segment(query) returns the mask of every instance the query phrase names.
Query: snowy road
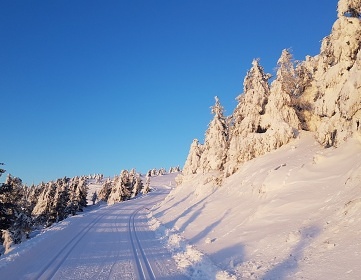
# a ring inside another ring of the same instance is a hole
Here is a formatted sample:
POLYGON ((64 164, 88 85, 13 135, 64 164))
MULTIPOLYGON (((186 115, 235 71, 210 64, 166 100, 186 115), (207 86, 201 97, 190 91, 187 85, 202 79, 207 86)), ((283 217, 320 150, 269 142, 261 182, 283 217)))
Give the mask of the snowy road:
POLYGON ((144 197, 110 206, 104 207, 85 214, 72 217, 55 226, 49 231, 30 240, 29 244, 34 243, 14 257, 14 261, 6 261, 5 265, 0 266, 0 279, 7 279, 188 279, 177 270, 176 265, 170 254, 155 236, 154 232, 149 229, 146 215, 149 208, 165 198, 169 191, 165 188, 158 189, 144 197))

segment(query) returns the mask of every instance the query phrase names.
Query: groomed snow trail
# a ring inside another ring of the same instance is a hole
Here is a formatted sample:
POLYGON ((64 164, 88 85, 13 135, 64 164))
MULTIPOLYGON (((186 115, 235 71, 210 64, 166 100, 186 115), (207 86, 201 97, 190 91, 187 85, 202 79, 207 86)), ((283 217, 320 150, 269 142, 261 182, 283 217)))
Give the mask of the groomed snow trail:
POLYGON ((12 261, 7 260, 0 268, 1 279, 148 279, 188 279, 177 270, 176 264, 168 250, 156 239, 154 231, 149 229, 147 217, 148 209, 165 198, 170 190, 160 187, 153 192, 143 197, 109 206, 103 207, 88 213, 70 218, 55 226, 45 233, 40 235, 29 241, 33 245, 29 246, 13 257, 12 261))

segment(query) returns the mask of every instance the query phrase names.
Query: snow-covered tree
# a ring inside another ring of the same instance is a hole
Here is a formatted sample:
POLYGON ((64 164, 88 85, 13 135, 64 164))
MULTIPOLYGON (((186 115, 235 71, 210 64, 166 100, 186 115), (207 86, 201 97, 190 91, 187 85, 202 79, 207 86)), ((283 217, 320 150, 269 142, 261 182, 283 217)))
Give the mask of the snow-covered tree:
POLYGON ((139 174, 134 170, 130 171, 130 172, 126 170, 122 170, 120 176, 115 176, 113 181, 108 181, 103 187, 99 193, 99 198, 106 201, 110 205, 119 202, 124 201, 136 196, 142 189, 143 187, 142 181, 139 174))
POLYGON ((343 16, 347 16, 351 17, 360 18, 361 14, 361 1, 359 0, 339 0, 338 5, 337 12, 338 10, 338 15, 339 17, 343 16))
POLYGON ((112 190, 112 187, 113 183, 109 177, 105 182, 103 182, 102 188, 100 190, 98 194, 98 196, 99 200, 106 201, 108 201, 109 196, 112 190))
POLYGON ((360 120, 361 122, 361 77, 360 73, 361 65, 361 20, 359 16, 361 1, 340 0, 338 6, 338 18, 334 24, 330 35, 324 38, 322 42, 320 55, 313 58, 308 64, 312 63, 316 70, 314 74, 314 80, 309 95, 309 101, 313 103, 313 110, 308 119, 309 126, 316 132, 316 137, 319 142, 326 147, 333 146, 337 146, 351 136, 361 137, 360 120))
POLYGON ((128 189, 126 185, 128 180, 124 177, 122 177, 126 174, 124 172, 119 176, 115 177, 111 191, 108 198, 107 203, 110 205, 114 204, 118 202, 124 201, 129 199, 131 195, 131 193, 128 189))
POLYGON ((298 88, 298 79, 295 73, 292 56, 288 49, 284 49, 277 63, 276 79, 272 82, 270 90, 270 94, 268 100, 268 104, 266 105, 267 117, 264 117, 264 125, 270 126, 275 125, 282 122, 286 123, 293 129, 300 129, 300 122, 298 118, 292 103, 291 96, 297 94, 298 88))
POLYGON ((213 119, 210 124, 205 134, 205 142, 203 146, 203 151, 200 158, 200 171, 205 172, 212 170, 222 170, 225 162, 226 154, 228 143, 228 128, 226 118, 224 115, 224 109, 220 102, 218 97, 216 95, 215 100, 215 105, 211 107, 211 111, 214 115, 213 119))
POLYGON ((199 143, 198 139, 194 139, 191 145, 189 153, 187 159, 183 168, 183 174, 185 175, 196 174, 200 165, 200 159, 202 154, 203 148, 201 144, 199 143))
POLYGON ((180 172, 181 170, 179 166, 175 166, 177 167, 170 167, 168 174, 169 172, 169 174, 174 173, 180 172))
POLYGON ((142 194, 146 194, 150 192, 150 182, 151 178, 150 176, 146 176, 146 180, 145 185, 144 185, 142 190, 142 194))
POLYGON ((131 198, 133 198, 137 196, 141 191, 143 188, 143 184, 141 179, 140 174, 136 174, 134 177, 132 185, 131 196, 131 198))
POLYGON ((252 158, 260 152, 255 151, 256 147, 253 142, 254 135, 266 132, 268 127, 263 125, 261 121, 266 109, 265 110, 270 92, 268 81, 271 76, 270 74, 265 73, 263 68, 260 64, 258 59, 252 61, 252 67, 248 72, 244 80, 243 85, 244 93, 237 97, 238 103, 232 115, 232 124, 230 128, 229 143, 229 148, 227 152, 226 175, 233 174, 237 169, 240 163, 252 158))
POLYGON ((268 102, 268 98, 270 91, 268 81, 271 76, 270 74, 264 72, 263 68, 259 62, 259 58, 252 61, 252 68, 248 72, 243 83, 244 92, 236 98, 239 103, 233 113, 233 119, 232 136, 237 135, 244 136, 249 133, 258 132, 262 132, 265 128, 261 128, 261 116, 265 114, 265 107, 268 102))
POLYGON ((32 221, 26 204, 24 200, 26 189, 23 185, 21 179, 9 175, 7 178, 5 183, 0 186, 0 230, 2 230, 1 238, 6 252, 9 251, 12 244, 18 244, 28 237, 28 235, 31 229, 32 221))

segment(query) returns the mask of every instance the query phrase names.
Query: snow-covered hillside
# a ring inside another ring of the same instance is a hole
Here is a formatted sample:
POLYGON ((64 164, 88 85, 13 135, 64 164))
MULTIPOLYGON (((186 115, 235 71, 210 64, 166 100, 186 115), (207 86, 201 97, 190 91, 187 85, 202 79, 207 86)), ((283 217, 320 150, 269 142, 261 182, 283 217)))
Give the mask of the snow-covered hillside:
POLYGON ((165 227, 182 236, 199 250, 209 256, 220 268, 225 269, 240 279, 357 279, 361 273, 361 214, 361 195, 360 191, 361 173, 361 143, 353 138, 338 148, 325 149, 317 143, 311 133, 302 133, 297 139, 277 150, 245 163, 236 174, 220 182, 217 172, 179 177, 183 181, 166 199, 160 206, 154 208, 153 214, 165 227))
POLYGON ((9 277, 51 278, 64 279, 64 275, 70 278, 82 279, 102 275, 107 279, 112 277, 120 279, 125 271, 130 279, 189 277, 195 279, 359 279, 361 274, 361 20, 361 0, 339 0, 338 17, 329 35, 322 40, 320 54, 297 62, 288 49, 282 50, 274 79, 270 82, 271 74, 265 73, 259 59, 253 60, 251 68, 244 79, 244 91, 237 99, 238 103, 231 116, 224 116, 224 110, 217 96, 211 110, 214 115, 205 134, 204 145, 195 139, 191 145, 182 173, 177 176, 156 170, 149 171, 145 178, 133 171, 123 170, 120 175, 109 179, 83 177, 67 178, 30 188, 23 186, 20 179, 10 177, 0 193, 4 252, 9 254, 0 258, 0 272, 9 277), (31 220, 34 216, 39 228, 50 225, 34 238, 19 245, 31 232, 31 220), (85 208, 86 200, 90 205, 95 191, 99 199, 108 202, 85 208), (71 216, 84 209, 95 210, 76 216, 71 216), (95 246, 93 240, 106 243, 95 246), (86 276, 80 272, 90 269, 86 276), (104 233, 111 237, 104 241, 104 233), (54 252, 46 252, 50 245, 54 252), (16 267, 22 268, 12 275, 16 267), (87 199, 84 191, 88 188, 87 199))
POLYGON ((159 207, 154 209, 154 216, 174 234, 181 235, 207 255, 218 265, 240 279, 358 279, 361 274, 361 191, 361 0, 340 0, 338 4, 338 18, 333 25, 330 35, 324 38, 320 47, 320 54, 298 62, 294 60, 289 50, 283 50, 277 65, 274 81, 269 82, 271 75, 264 72, 259 60, 254 60, 251 68, 244 79, 244 92, 237 98, 238 104, 230 117, 223 116, 223 109, 218 98, 212 109, 214 117, 206 131, 204 145, 196 139, 192 142, 182 175, 177 178, 178 186, 159 207))

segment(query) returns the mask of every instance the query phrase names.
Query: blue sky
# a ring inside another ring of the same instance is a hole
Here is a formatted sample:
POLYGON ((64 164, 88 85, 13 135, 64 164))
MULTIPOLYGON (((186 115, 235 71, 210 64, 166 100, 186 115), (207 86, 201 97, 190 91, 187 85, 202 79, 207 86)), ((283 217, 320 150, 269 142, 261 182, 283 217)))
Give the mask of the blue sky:
POLYGON ((303 60, 306 55, 316 55, 319 51, 321 38, 329 34, 336 17, 337 0, 270 1, 260 0, 245 1, 183 0, 164 0, 94 1, 90 0, 34 1, 0 1, 0 95, 1 113, 0 162, 4 162, 7 172, 19 177, 28 184, 57 179, 61 177, 101 173, 107 176, 117 174, 123 169, 137 168, 142 173, 148 169, 184 165, 192 139, 197 138, 202 142, 206 128, 212 117, 209 107, 214 104, 214 95, 219 96, 228 116, 236 106, 235 97, 241 93, 243 80, 254 58, 259 58, 266 71, 272 73, 283 48, 292 48, 295 59, 303 60))

